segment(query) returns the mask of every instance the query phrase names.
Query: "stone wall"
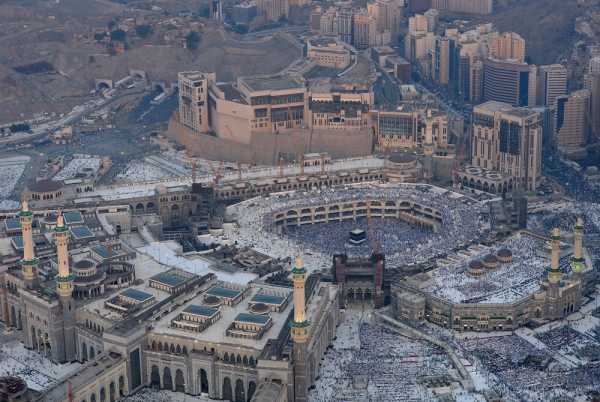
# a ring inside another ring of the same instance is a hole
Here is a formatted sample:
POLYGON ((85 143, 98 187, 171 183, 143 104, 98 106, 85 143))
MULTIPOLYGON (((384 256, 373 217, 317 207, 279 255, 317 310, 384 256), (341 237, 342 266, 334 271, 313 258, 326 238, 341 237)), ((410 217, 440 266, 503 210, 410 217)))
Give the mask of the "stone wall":
MULTIPOLYGON (((298 142, 301 150, 306 153, 321 152, 329 152, 334 159, 370 155, 373 148, 373 135, 371 129, 352 131, 298 129, 298 142)), ((293 134, 251 133, 250 144, 238 143, 248 159, 253 159, 255 164, 275 165, 279 163, 279 158, 287 155, 288 162, 292 162, 289 158, 296 159, 298 154, 298 145, 293 134)), ((231 140, 194 132, 195 131, 182 127, 188 145, 193 153, 201 155, 196 140, 200 141, 207 154, 215 158, 245 163, 235 143, 231 140)), ((181 134, 176 124, 171 120, 165 134, 167 138, 182 144, 181 134)))

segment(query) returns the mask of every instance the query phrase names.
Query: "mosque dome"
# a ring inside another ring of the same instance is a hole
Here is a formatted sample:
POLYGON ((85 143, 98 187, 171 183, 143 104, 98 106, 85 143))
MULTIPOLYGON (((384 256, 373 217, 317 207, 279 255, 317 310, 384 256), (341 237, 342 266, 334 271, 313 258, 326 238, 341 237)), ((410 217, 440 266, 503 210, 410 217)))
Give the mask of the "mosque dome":
POLYGON ((207 295, 209 296, 205 296, 202 302, 205 305, 211 307, 217 307, 221 305, 222 304, 222 300, 218 297, 213 295, 207 295))
POLYGON ((501 263, 508 263, 512 262, 513 258, 513 254, 512 253, 509 249, 503 248, 498 251, 497 255, 501 263))
POLYGON ((469 263, 467 270, 467 275, 471 277, 481 277, 485 275, 485 267, 483 262, 478 260, 474 260, 469 263))
POLYGON ((497 268, 499 264, 499 260, 497 256, 492 254, 489 254, 484 257, 483 261, 483 265, 488 269, 493 269, 497 268))
POLYGON ((249 310, 254 314, 263 315, 267 314, 271 311, 271 307, 263 303, 256 303, 251 306, 249 310))

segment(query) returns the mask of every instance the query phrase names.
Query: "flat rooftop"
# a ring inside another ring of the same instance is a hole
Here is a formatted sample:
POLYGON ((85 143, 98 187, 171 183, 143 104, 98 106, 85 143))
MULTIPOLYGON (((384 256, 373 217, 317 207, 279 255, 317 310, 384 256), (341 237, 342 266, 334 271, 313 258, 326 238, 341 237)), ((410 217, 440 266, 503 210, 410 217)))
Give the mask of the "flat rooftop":
POLYGON ((47 400, 59 401, 68 400, 70 387, 75 392, 85 387, 92 381, 102 374, 116 365, 122 364, 126 365, 122 355, 111 350, 104 353, 95 358, 90 360, 68 375, 62 378, 53 387, 43 390, 47 400))
POLYGON ((482 104, 478 105, 474 108, 492 112, 496 112, 500 111, 505 114, 519 117, 524 118, 532 115, 538 113, 538 112, 528 108, 514 107, 510 104, 494 101, 489 101, 482 104))
POLYGON ((151 280, 162 283, 169 286, 175 286, 185 281, 186 279, 180 276, 175 275, 167 273, 160 273, 150 278, 151 280))
POLYGON ((495 112, 503 110, 508 110, 512 108, 511 104, 494 101, 489 101, 478 105, 473 109, 482 109, 488 111, 495 112))
POLYGON ((285 296, 281 296, 262 294, 256 294, 249 300, 252 302, 280 305, 285 300, 285 296))
MULTIPOLYGON (((106 259, 108 258, 108 247, 105 245, 101 246, 100 246, 92 248, 92 251, 100 256, 101 258, 106 259)), ((122 254, 113 249, 112 251, 111 249, 111 257, 114 257, 119 255, 122 254)))
POLYGON ((239 295, 243 291, 241 290, 237 290, 224 288, 219 286, 215 286, 211 288, 206 292, 206 293, 210 295, 218 296, 228 298, 234 298, 239 295))
POLYGON ((241 83, 246 86, 249 90, 254 92, 283 90, 304 88, 304 84, 299 80, 293 77, 285 75, 275 75, 277 76, 263 77, 246 77, 240 79, 241 83))
POLYGON ((10 218, 6 219, 6 228, 7 230, 11 230, 20 229, 21 227, 20 218, 10 218))
MULTIPOLYGON (((269 339, 277 338, 286 321, 291 310, 291 306, 287 306, 285 310, 281 312, 276 312, 272 311, 267 315, 256 315, 251 313, 249 309, 249 301, 262 289, 267 289, 279 291, 289 291, 289 288, 283 288, 270 285, 257 284, 253 284, 250 295, 234 307, 223 304, 219 309, 221 315, 220 319, 208 327, 202 334, 202 338, 214 342, 252 348, 258 350, 262 350, 269 339), (241 322, 246 322, 254 324, 263 324, 267 322, 270 316, 272 320, 273 325, 260 340, 256 340, 242 337, 230 337, 225 335, 227 330, 234 321, 241 322)), ((203 305, 202 302, 207 292, 200 294, 189 301, 187 305, 178 308, 174 308, 171 312, 163 316, 156 322, 153 333, 171 336, 178 336, 193 339, 197 336, 197 334, 177 328, 171 327, 171 321, 179 316, 180 313, 190 308, 194 309, 203 305)), ((206 308, 202 307, 202 311, 206 308)))
POLYGON ((239 322, 244 322, 254 324, 261 324, 263 325, 267 323, 269 319, 269 315, 259 315, 244 313, 239 313, 234 320, 234 321, 239 322))
POLYGON ((188 305, 182 312, 196 315, 204 317, 210 317, 214 315, 218 310, 218 309, 197 305, 188 305))
POLYGON ((226 100, 243 104, 247 104, 242 94, 235 88, 233 84, 229 83, 220 83, 216 86, 223 92, 226 100))
POLYGON ((327 47, 330 45, 341 45, 341 43, 337 38, 331 37, 324 37, 314 38, 315 37, 308 39, 309 44, 314 47, 327 47))
POLYGON ((72 224, 83 223, 84 221, 82 214, 78 211, 72 211, 68 212, 64 212, 63 215, 64 221, 66 225, 72 224))
POLYGON ((70 230, 75 238, 77 239, 81 239, 85 238, 94 237, 94 235, 91 231, 87 226, 77 226, 79 227, 74 227, 70 228, 70 230))
POLYGON ((119 294, 121 296, 127 297, 141 302, 149 299, 153 297, 151 294, 137 290, 138 289, 129 288, 119 294))

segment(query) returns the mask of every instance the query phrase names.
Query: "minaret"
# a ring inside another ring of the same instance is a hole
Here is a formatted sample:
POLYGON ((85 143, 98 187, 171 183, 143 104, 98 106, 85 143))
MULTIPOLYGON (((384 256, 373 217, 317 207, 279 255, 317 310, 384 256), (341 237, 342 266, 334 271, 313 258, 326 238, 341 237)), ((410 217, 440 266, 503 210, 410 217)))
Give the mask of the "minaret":
POLYGON ((308 388, 307 375, 308 371, 307 360, 306 342, 309 336, 310 322, 306 317, 305 308, 305 287, 307 270, 303 266, 300 254, 299 248, 295 267, 292 271, 294 286, 294 319, 291 324, 291 335, 294 342, 294 401, 299 402, 303 402, 307 401, 308 388))
POLYGON ((584 260, 582 253, 582 241, 584 230, 582 219, 583 218, 579 217, 576 224, 574 228, 575 242, 575 246, 573 255, 571 259, 571 263, 573 275, 573 279, 580 279, 581 272, 583 268, 584 260))
POLYGON ((56 352, 53 350, 54 358, 59 362, 71 362, 76 359, 75 340, 75 306, 72 296, 74 280, 74 275, 70 274, 67 241, 69 237, 69 233, 68 229, 64 223, 63 217, 59 208, 58 213, 57 225, 54 229, 54 239, 56 243, 59 272, 55 279, 57 288, 57 292, 60 297, 62 308, 62 342, 58 343, 56 352))
POLYGON ((57 224, 54 230, 54 238, 56 243, 57 249, 58 266, 59 272, 55 279, 57 284, 57 291, 61 297, 72 297, 74 276, 70 274, 67 244, 67 241, 69 237, 69 232, 67 227, 65 226, 63 217, 59 209, 58 214, 57 224))
POLYGON ((33 212, 29 210, 27 201, 23 196, 22 206, 22 210, 19 215, 22 231, 24 253, 24 257, 21 261, 22 272, 25 280, 26 287, 29 288, 33 287, 37 281, 37 272, 39 260, 35 257, 34 252, 32 227, 33 219, 33 212))
POLYGON ((431 115, 431 111, 429 108, 427 111, 427 116, 425 120, 426 125, 425 136, 425 140, 423 144, 424 152, 425 156, 430 156, 434 154, 435 144, 433 141, 433 127, 434 119, 431 115))
POLYGON ((558 294, 558 283, 561 276, 559 265, 559 251, 560 239, 558 227, 555 227, 553 233, 551 237, 552 246, 551 259, 551 266, 547 269, 548 273, 548 281, 549 283, 548 296, 552 298, 556 298, 558 294))

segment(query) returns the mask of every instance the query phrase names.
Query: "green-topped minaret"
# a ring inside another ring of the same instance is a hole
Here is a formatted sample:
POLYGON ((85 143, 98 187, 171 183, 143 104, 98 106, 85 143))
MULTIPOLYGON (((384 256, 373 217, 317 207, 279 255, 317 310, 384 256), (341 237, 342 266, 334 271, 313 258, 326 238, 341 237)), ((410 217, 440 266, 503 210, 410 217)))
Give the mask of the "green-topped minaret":
POLYGON ((548 293, 549 297, 556 298, 558 294, 558 283, 560 279, 561 275, 559 264, 559 253, 560 239, 559 230, 556 226, 551 237, 552 248, 551 255, 551 266, 547 269, 549 286, 548 293))
POLYGON ((575 246, 573 255, 571 259, 571 265, 572 269, 575 279, 579 279, 584 265, 584 260, 582 252, 582 240, 584 232, 584 228, 582 218, 578 216, 577 222, 574 228, 575 246))
POLYGON ((293 350, 294 368, 294 396, 293 400, 296 402, 306 402, 308 398, 308 364, 307 343, 310 333, 310 321, 306 318, 305 305, 305 287, 307 270, 303 266, 300 254, 300 249, 298 249, 295 268, 292 271, 294 286, 294 318, 291 324, 291 335, 294 342, 293 350))
POLYGON ((62 297, 71 297, 73 291, 74 275, 70 274, 68 255, 67 243, 69 236, 69 231, 64 223, 64 219, 59 209, 58 214, 57 225, 55 226, 53 235, 57 248, 57 256, 59 273, 55 278, 57 289, 57 293, 62 297))
POLYGON ((292 330, 292 336, 296 342, 305 342, 308 337, 308 328, 311 322, 306 318, 305 309, 305 287, 307 270, 303 266, 300 254, 300 250, 298 249, 295 268, 292 271, 294 286, 294 319, 291 324, 292 330))
POLYGON ((34 213, 29 210, 27 201, 23 195, 22 206, 22 210, 19 215, 22 231, 24 253, 24 257, 20 262, 22 269, 22 271, 27 288, 31 288, 35 285, 37 278, 37 273, 39 261, 34 254, 33 237, 32 228, 34 213))

